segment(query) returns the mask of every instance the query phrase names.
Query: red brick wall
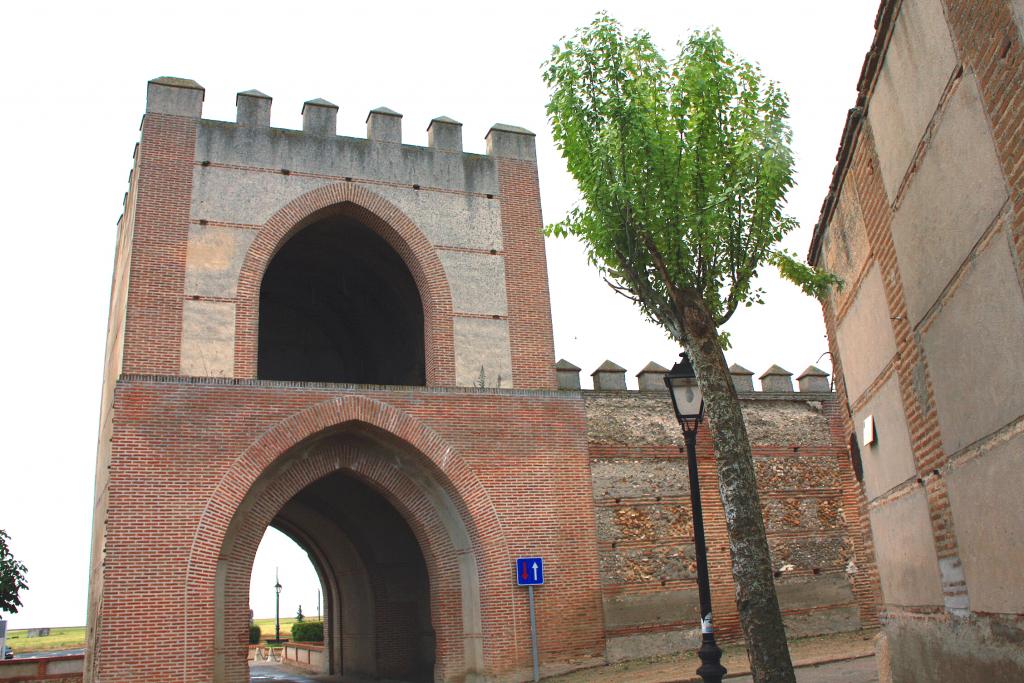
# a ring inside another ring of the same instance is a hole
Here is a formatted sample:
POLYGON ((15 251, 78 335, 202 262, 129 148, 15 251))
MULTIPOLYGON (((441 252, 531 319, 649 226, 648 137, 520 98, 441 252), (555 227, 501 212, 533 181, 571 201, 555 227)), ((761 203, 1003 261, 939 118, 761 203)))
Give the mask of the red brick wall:
POLYGON ((501 201, 501 212, 512 370, 515 387, 527 389, 557 389, 554 367, 554 349, 538 178, 536 162, 502 158, 497 160, 501 201))
MULTIPOLYGON (((546 557, 549 583, 539 592, 538 611, 542 658, 545 663, 601 657, 604 645, 593 515, 579 503, 590 499, 590 484, 581 401, 556 394, 426 390, 359 393, 337 388, 234 381, 161 381, 126 378, 116 395, 104 605, 97 647, 97 663, 102 681, 210 680, 215 602, 214 588, 221 543, 237 505, 260 472, 297 441, 348 417, 380 425, 399 439, 409 439, 441 468, 467 510, 467 523, 475 532, 474 551, 480 559, 486 666, 492 672, 526 669, 530 662, 526 593, 513 585, 513 558, 532 553, 546 557), (150 653, 176 649, 182 632, 193 634, 195 646, 188 660, 150 657, 150 653), (338 401, 356 408, 336 413, 338 401)), ((438 638, 438 655, 442 670, 462 658, 462 643, 438 638)), ((447 619, 443 599, 435 619, 447 619)))
POLYGON ((191 206, 192 181, 197 125, 197 119, 158 113, 149 113, 144 117, 139 151, 138 182, 124 343, 124 373, 179 374, 186 249, 191 206))

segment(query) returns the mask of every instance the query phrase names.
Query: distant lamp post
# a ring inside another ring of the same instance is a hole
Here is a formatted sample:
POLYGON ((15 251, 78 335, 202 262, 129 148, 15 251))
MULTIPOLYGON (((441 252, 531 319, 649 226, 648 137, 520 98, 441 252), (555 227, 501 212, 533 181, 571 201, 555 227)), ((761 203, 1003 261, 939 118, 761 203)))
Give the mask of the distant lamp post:
POLYGON ((702 663, 696 673, 707 683, 720 683, 727 671, 720 663, 722 653, 714 638, 706 545, 696 459, 696 437, 704 412, 702 393, 697 381, 696 375, 688 354, 683 352, 680 359, 665 376, 664 380, 671 396, 675 414, 683 431, 688 459, 689 479, 701 620, 702 643, 697 653, 702 663))
POLYGON ((277 570, 275 570, 275 639, 279 644, 281 640, 280 633, 280 620, 279 616, 280 598, 282 587, 279 581, 279 576, 277 570))

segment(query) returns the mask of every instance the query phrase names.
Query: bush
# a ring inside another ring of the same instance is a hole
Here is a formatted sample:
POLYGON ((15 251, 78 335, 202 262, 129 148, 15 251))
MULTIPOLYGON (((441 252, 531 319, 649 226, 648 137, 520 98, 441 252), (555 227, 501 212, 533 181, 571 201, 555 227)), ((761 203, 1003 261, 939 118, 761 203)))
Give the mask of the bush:
POLYGON ((293 642, 318 642, 323 641, 323 622, 297 622, 292 625, 291 633, 293 642))
POLYGON ((261 640, 261 630, 259 626, 255 624, 251 624, 249 631, 249 644, 259 644, 261 640))

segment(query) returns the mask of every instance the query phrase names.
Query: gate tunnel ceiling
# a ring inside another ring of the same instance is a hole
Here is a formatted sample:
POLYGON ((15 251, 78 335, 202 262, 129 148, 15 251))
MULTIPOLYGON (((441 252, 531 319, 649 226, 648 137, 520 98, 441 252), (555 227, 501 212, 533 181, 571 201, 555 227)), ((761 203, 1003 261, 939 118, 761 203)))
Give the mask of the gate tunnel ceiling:
POLYGON ((349 217, 335 216, 310 225, 287 241, 268 266, 260 289, 258 375, 259 379, 398 385, 425 385, 423 310, 417 287, 406 265, 385 240, 370 229, 349 217))
POLYGON ((310 485, 294 496, 280 511, 271 524, 287 532, 291 532, 320 548, 327 560, 317 568, 325 584, 327 601, 325 645, 331 650, 343 645, 333 656, 335 671, 413 682, 434 681, 435 637, 431 620, 429 580, 425 561, 417 539, 401 514, 380 494, 357 478, 336 472, 310 485), (339 553, 354 553, 355 557, 329 559, 339 553))

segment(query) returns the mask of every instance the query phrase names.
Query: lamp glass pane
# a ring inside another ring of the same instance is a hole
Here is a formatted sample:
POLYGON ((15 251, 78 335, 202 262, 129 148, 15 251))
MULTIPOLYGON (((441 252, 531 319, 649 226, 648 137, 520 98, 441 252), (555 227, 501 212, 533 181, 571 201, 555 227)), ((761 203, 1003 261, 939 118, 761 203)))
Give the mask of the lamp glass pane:
POLYGON ((701 391, 695 379, 680 379, 673 380, 672 389, 676 409, 681 416, 686 417, 695 417, 699 415, 702 401, 702 396, 701 391))

